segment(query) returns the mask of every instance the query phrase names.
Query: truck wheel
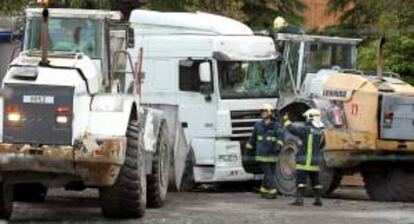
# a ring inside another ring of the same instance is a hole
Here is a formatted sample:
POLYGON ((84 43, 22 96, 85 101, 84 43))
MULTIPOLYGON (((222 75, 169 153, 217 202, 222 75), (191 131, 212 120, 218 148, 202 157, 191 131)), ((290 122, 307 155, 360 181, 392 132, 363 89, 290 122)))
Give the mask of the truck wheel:
POLYGON ((145 156, 144 148, 140 142, 138 122, 134 120, 129 123, 126 134, 127 140, 126 156, 124 165, 122 167, 116 181, 113 186, 100 188, 100 200, 103 213, 106 217, 113 218, 138 218, 144 216, 146 205, 146 187, 145 156))
POLYGON ((193 151, 192 148, 190 148, 187 154, 185 164, 184 171, 180 187, 180 191, 183 192, 188 192, 195 188, 195 183, 194 172, 195 156, 193 151))
POLYGON ((381 201, 395 201, 410 202, 414 201, 414 173, 412 169, 405 168, 399 167, 390 167, 384 170, 373 172, 375 171, 363 171, 362 174, 365 185, 366 191, 369 196, 372 200, 381 201))
POLYGON ((14 187, 14 198, 16 201, 31 202, 44 202, 47 195, 47 188, 41 184, 16 184, 14 187))
POLYGON ((168 131, 166 126, 164 122, 161 123, 157 139, 156 153, 153 158, 152 165, 152 173, 147 176, 147 207, 157 208, 161 207, 164 203, 166 199, 169 178, 170 160, 170 147, 168 141, 168 131))
POLYGON ((289 140, 285 145, 282 150, 279 154, 279 161, 276 167, 276 179, 277 188, 280 193, 284 195, 293 195, 296 191, 296 185, 295 168, 296 164, 295 155, 298 150, 299 145, 298 145, 297 141, 293 140, 289 140))
POLYGON ((13 209, 13 186, 4 183, 0 183, 0 219, 3 219, 8 220, 11 216, 13 209))
POLYGON ((327 167, 325 162, 323 159, 322 161, 319 167, 320 167, 320 179, 319 177, 322 187, 323 185, 323 193, 325 194, 329 194, 333 192, 340 184, 342 179, 342 175, 339 171, 334 169, 335 168, 327 167))

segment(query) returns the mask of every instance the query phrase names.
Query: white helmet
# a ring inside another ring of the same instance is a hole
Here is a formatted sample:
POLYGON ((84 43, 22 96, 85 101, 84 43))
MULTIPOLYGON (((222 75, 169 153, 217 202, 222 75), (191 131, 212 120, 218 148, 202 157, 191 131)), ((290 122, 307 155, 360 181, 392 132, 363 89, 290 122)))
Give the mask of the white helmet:
POLYGON ((310 109, 303 113, 303 115, 306 119, 306 121, 311 123, 315 128, 323 128, 324 126, 324 125, 321 120, 321 114, 320 110, 316 109, 310 109))
POLYGON ((279 16, 280 17, 275 18, 273 24, 273 28, 274 28, 278 29, 283 28, 288 26, 288 24, 284 18, 279 16))

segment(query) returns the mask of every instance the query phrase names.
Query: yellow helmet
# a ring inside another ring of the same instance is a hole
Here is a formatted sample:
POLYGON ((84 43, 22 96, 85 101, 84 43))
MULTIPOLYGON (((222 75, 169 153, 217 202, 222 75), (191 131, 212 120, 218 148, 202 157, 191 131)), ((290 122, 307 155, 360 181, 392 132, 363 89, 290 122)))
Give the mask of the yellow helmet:
POLYGON ((266 111, 270 114, 272 114, 276 108, 272 105, 268 103, 264 103, 266 104, 263 104, 262 109, 262 111, 266 111))

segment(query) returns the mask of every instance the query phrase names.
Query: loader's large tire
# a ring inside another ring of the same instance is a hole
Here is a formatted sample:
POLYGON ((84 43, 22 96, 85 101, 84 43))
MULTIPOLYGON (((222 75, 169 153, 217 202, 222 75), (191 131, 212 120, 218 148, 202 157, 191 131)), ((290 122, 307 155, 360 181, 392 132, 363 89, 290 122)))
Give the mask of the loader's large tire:
POLYGON ((34 184, 16 184, 14 187, 14 200, 18 201, 31 202, 44 202, 47 195, 47 188, 41 184, 36 184, 32 183, 34 184))
POLYGON ((323 185, 323 194, 327 195, 328 194, 332 193, 340 184, 342 179, 342 174, 337 170, 333 168, 326 166, 326 162, 322 159, 322 161, 320 165, 320 179, 319 177, 322 187, 323 185))
POLYGON ((381 201, 391 201, 414 202, 414 169, 409 167, 395 166, 390 166, 383 170, 374 172, 375 171, 362 171, 362 174, 365 185, 366 191, 369 196, 372 200, 381 201))
POLYGON ((8 220, 10 217, 12 213, 13 209, 13 186, 0 182, 0 219, 8 220))
POLYGON ((129 123, 126 135, 127 139, 127 145, 125 162, 121 169, 114 186, 106 187, 100 189, 100 200, 103 214, 107 217, 112 218, 138 218, 144 215, 146 207, 146 184, 145 161, 145 154, 143 146, 140 142, 138 122, 134 120, 129 123))
POLYGON ((299 148, 298 142, 291 138, 285 145, 282 150, 279 154, 279 160, 276 167, 276 180, 277 188, 280 193, 284 195, 292 195, 296 192, 296 188, 295 165, 296 167, 295 154, 299 148))
POLYGON ((183 192, 188 192, 194 189, 195 187, 194 167, 195 163, 195 157, 194 152, 191 147, 189 151, 187 154, 185 164, 184 171, 180 187, 180 191, 183 192))
POLYGON ((152 165, 152 173, 147 176, 147 206, 153 208, 158 208, 162 206, 165 202, 168 188, 169 175, 170 163, 170 145, 168 141, 168 131, 166 126, 164 122, 160 126, 158 136, 157 138, 156 153, 153 158, 152 165))

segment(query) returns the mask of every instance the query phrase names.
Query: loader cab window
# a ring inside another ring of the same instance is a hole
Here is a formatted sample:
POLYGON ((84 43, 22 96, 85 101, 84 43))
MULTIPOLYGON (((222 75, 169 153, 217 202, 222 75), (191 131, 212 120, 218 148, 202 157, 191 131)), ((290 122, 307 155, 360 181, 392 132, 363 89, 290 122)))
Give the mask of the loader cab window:
POLYGON ((354 46, 349 44, 340 44, 326 43, 320 42, 322 43, 308 43, 306 47, 307 51, 306 58, 306 73, 315 73, 322 69, 331 69, 335 66, 338 66, 342 69, 355 69, 355 64, 353 58, 354 57, 353 52, 354 46))
POLYGON ((298 78, 298 67, 301 55, 300 50, 300 42, 280 41, 279 45, 280 47, 280 51, 283 52, 283 61, 281 64, 281 70, 279 80, 279 86, 280 92, 288 95, 292 95, 294 93, 295 85, 297 79, 301 79, 302 82, 304 78, 303 74, 299 74, 298 78))
POLYGON ((187 91, 198 92, 200 91, 200 87, 202 84, 199 73, 199 65, 204 61, 198 60, 200 61, 192 60, 183 60, 179 62, 179 90, 182 91, 187 91))
MULTIPOLYGON (((53 53, 59 54, 60 53, 79 53, 81 52, 93 59, 100 59, 102 56, 102 22, 98 20, 71 18, 49 18, 49 50, 53 53)), ((40 17, 36 17, 32 18, 28 18, 26 32, 26 39, 24 47, 25 50, 34 51, 40 51, 41 47, 41 25, 42 21, 40 17)))

